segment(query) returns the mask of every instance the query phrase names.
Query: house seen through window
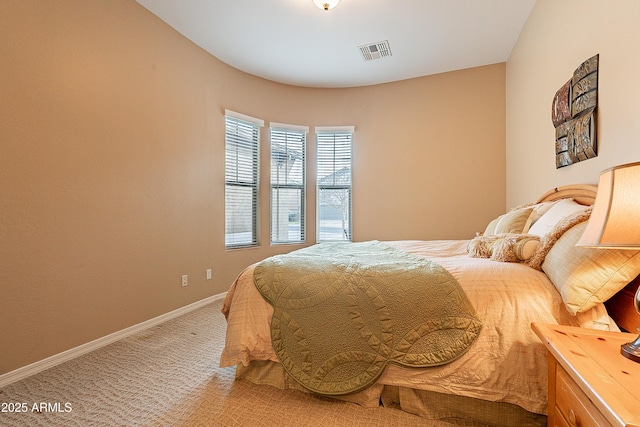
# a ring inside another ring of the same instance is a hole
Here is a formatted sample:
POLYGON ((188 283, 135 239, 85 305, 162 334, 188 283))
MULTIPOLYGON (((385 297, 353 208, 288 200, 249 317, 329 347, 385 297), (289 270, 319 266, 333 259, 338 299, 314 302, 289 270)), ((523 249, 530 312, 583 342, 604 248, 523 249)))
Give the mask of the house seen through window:
POLYGON ((352 143, 353 127, 316 127, 317 161, 317 241, 352 241, 352 143))
POLYGON ((306 160, 305 151, 307 127, 271 123, 270 139, 271 179, 271 244, 294 243, 303 243, 305 239, 305 180, 306 160))

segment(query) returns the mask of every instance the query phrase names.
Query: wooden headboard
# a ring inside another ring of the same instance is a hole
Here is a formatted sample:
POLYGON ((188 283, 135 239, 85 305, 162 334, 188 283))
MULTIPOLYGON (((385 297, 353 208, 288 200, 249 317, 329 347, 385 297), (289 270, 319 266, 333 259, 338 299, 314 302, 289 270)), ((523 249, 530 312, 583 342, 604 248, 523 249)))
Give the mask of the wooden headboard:
POLYGON ((597 191, 597 185, 587 184, 575 184, 573 185, 569 185, 557 187, 543 194, 537 201, 537 203, 548 201, 552 201, 567 198, 572 198, 577 202, 584 205, 591 205, 594 203, 597 191))
MULTIPOLYGON (((640 314, 636 312, 633 303, 636 292, 640 284, 640 275, 615 295, 609 300, 605 304, 609 314, 620 327, 625 330, 631 332, 635 332, 640 326, 640 314)), ((584 205, 591 205, 594 203, 597 191, 597 185, 587 184, 576 184, 557 187, 547 192, 540 197, 536 202, 552 201, 567 198, 572 198, 577 202, 584 205)))
POLYGON ((640 315, 634 308, 634 303, 635 295, 640 284, 640 275, 628 285, 605 303, 605 305, 609 314, 621 328, 629 332, 636 332, 640 327, 640 315))

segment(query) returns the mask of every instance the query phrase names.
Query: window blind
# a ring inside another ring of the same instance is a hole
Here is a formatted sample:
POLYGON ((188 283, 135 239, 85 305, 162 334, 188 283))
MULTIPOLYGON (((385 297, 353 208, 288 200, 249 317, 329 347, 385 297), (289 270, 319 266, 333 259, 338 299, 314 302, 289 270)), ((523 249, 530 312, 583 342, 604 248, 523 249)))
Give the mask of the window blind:
POLYGON ((259 148, 260 134, 259 129, 262 124, 260 120, 234 113, 226 112, 225 121, 225 247, 230 248, 248 247, 258 245, 258 234, 259 148))
POLYGON ((352 214, 352 142, 353 128, 316 128, 317 160, 317 241, 351 241, 352 214))
POLYGON ((301 243, 305 241, 305 164, 306 136, 308 128, 297 126, 272 123, 270 135, 271 169, 271 244, 301 243))

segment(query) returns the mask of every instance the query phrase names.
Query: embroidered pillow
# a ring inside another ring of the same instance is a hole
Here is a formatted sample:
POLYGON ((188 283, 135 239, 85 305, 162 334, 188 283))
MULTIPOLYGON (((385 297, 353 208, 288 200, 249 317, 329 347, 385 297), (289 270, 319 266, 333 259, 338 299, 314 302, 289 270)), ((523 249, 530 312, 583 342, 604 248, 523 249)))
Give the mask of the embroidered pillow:
POLYGON ((484 236, 509 233, 520 234, 527 233, 531 225, 531 221, 533 216, 534 210, 531 206, 527 208, 517 209, 500 216, 489 223, 483 234, 484 236))

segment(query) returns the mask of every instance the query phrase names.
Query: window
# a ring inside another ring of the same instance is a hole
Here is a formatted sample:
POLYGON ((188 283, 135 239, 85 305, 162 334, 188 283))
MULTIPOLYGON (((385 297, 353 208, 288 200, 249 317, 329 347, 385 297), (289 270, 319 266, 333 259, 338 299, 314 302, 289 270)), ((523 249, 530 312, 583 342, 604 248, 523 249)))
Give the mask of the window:
POLYGON ((351 241, 352 177, 352 143, 353 127, 316 127, 317 145, 317 233, 318 241, 351 241))
POLYGON ((305 242, 305 151, 307 127, 271 123, 270 140, 271 158, 271 244, 300 243, 305 242))
POLYGON ((261 120, 226 110, 225 115, 226 126, 225 137, 225 248, 249 247, 258 245, 258 199, 259 151, 260 127, 264 125, 261 120))

